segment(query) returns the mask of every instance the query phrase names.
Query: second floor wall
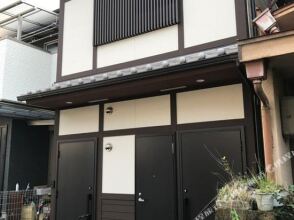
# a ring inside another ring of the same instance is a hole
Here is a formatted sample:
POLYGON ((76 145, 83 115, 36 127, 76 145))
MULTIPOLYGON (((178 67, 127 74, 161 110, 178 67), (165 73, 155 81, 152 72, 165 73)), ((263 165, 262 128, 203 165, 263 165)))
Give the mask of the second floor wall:
POLYGON ((75 78, 82 76, 100 73, 138 65, 195 52, 227 45, 235 43, 237 38, 243 38, 247 37, 246 1, 232 0, 212 0, 208 1, 198 0, 122 0, 118 1, 110 0, 61 0, 61 27, 59 57, 58 81, 75 78))
POLYGON ((13 101, 16 101, 18 96, 22 95, 30 91, 35 91, 44 89, 50 87, 55 81, 56 76, 57 54, 51 54, 40 49, 33 47, 30 45, 11 39, 4 39, 0 41, 0 99, 5 99, 13 101))

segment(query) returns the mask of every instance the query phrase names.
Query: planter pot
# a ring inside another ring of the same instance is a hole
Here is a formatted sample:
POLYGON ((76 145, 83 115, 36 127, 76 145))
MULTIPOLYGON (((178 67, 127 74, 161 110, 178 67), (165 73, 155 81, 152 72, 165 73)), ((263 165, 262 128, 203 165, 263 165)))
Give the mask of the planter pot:
POLYGON ((274 198, 272 193, 256 193, 255 197, 256 199, 257 205, 259 210, 264 211, 272 211, 273 209, 274 198))
POLYGON ((232 202, 232 207, 231 207, 232 209, 241 210, 248 210, 252 207, 250 207, 250 204, 251 203, 242 201, 236 200, 232 202))
POLYGON ((218 200, 216 202, 216 207, 222 209, 226 209, 231 208, 231 203, 226 201, 218 200))

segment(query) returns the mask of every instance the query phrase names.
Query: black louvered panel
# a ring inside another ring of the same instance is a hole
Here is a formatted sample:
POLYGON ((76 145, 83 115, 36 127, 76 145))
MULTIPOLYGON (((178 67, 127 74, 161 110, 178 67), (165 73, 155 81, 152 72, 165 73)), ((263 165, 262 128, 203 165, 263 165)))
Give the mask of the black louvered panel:
POLYGON ((141 34, 156 30, 162 28, 177 24, 179 22, 178 9, 178 0, 95 0, 95 14, 94 41, 94 45, 97 46, 109 43, 141 34))

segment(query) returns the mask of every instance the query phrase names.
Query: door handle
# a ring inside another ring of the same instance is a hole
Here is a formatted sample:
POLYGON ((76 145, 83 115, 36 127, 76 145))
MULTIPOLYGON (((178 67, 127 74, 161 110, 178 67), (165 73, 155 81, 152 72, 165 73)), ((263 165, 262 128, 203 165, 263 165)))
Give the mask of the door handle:
POLYGON ((144 203, 146 201, 142 198, 138 198, 138 202, 144 203))
POLYGON ((92 214, 91 215, 92 211, 92 194, 88 194, 87 197, 87 212, 89 213, 85 214, 84 214, 78 217, 79 220, 82 219, 91 220, 92 214))
POLYGON ((184 188, 183 193, 183 215, 184 219, 191 219, 190 216, 190 207, 189 202, 188 189, 186 188, 184 188))

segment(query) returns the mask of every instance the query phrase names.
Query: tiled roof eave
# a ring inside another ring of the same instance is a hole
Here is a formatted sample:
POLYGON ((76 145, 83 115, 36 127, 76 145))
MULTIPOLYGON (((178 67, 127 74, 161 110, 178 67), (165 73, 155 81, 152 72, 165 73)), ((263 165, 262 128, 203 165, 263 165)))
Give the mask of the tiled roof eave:
POLYGON ((61 82, 54 84, 52 87, 41 90, 28 92, 28 93, 18 97, 18 100, 23 101, 61 94, 67 93, 109 85, 119 83, 127 82, 127 81, 140 79, 154 75, 161 75, 182 70, 202 67, 228 61, 236 61, 238 58, 238 49, 237 45, 232 45, 224 47, 205 51, 204 51, 161 61, 119 70, 95 75, 61 82))

